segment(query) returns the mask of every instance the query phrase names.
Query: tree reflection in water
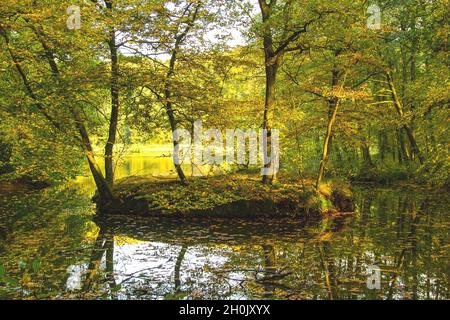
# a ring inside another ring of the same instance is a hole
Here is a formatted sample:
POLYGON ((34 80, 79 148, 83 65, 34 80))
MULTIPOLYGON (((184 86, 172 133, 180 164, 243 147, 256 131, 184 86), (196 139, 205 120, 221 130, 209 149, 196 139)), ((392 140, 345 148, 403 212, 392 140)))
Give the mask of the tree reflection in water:
POLYGON ((271 221, 167 219, 124 217, 100 217, 92 221, 92 207, 89 203, 80 201, 81 196, 65 190, 57 190, 0 204, 2 231, 0 263, 7 271, 0 284, 0 298, 32 298, 137 299, 239 299, 258 298, 305 299, 449 299, 449 232, 448 201, 439 195, 425 195, 416 191, 369 190, 363 189, 358 192, 358 210, 354 217, 307 222, 283 220, 271 221), (368 266, 376 264, 382 269, 381 290, 369 290, 366 285, 368 266))

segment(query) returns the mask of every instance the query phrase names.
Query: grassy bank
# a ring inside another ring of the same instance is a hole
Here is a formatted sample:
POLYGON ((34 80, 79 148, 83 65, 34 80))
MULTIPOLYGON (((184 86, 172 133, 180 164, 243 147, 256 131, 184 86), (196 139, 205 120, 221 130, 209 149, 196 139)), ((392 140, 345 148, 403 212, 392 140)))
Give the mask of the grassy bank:
MULTIPOLYGON (((346 184, 323 184, 318 191, 314 188, 311 181, 303 181, 281 178, 271 186, 261 184, 259 176, 244 174, 232 174, 202 178, 195 178, 191 179, 188 186, 183 186, 177 180, 159 179, 141 176, 126 178, 116 184, 115 190, 118 195, 126 204, 130 204, 129 209, 130 213, 138 213, 151 216, 171 216, 180 215, 227 217, 231 216, 248 217, 258 216, 281 217, 306 217, 340 213, 353 211, 352 193, 346 184)), ((118 208, 107 208, 105 213, 125 213, 123 212, 115 212, 118 208)), ((128 210, 123 208, 118 210, 128 210)))

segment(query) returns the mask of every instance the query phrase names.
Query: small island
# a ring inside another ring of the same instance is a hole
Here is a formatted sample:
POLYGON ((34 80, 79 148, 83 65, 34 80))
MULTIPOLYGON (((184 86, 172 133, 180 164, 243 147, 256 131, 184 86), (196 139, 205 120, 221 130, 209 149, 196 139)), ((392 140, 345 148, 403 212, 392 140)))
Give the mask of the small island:
POLYGON ((98 206, 99 214, 136 214, 146 216, 191 217, 226 217, 253 218, 257 217, 274 218, 286 217, 299 218, 315 218, 328 215, 348 215, 354 211, 353 196, 349 185, 342 182, 321 184, 319 188, 315 188, 312 181, 297 180, 286 177, 281 177, 271 185, 261 184, 259 177, 248 173, 235 173, 231 174, 192 178, 187 186, 181 184, 175 179, 166 179, 149 176, 139 176, 129 177, 118 181, 114 189, 120 203, 115 202, 103 203, 96 196, 94 200, 98 206))

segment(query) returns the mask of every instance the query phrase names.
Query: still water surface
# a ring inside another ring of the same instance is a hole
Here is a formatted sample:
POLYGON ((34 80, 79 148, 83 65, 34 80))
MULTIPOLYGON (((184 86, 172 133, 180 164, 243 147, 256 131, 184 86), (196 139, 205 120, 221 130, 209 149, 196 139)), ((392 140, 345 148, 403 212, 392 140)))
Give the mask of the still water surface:
MULTIPOLYGON (((403 190, 396 189, 356 188, 358 209, 354 217, 305 222, 283 220, 271 221, 189 220, 181 221, 124 217, 94 218, 94 205, 90 201, 93 186, 88 179, 79 178, 76 182, 24 195, 0 196, 0 299, 269 299, 450 299, 450 231, 449 202, 447 194, 431 194, 418 189, 403 190), (367 289, 367 269, 374 264, 381 269, 381 290, 367 289)), ((170 158, 129 157, 118 168, 120 175, 159 173, 171 174, 170 158)))

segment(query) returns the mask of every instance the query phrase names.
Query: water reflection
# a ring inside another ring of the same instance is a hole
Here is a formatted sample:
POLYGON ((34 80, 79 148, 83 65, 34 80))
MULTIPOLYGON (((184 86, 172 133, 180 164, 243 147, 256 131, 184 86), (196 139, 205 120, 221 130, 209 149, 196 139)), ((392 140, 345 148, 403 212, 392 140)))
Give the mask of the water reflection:
POLYGON ((275 231, 281 235, 279 241, 305 241, 305 236, 313 237, 313 234, 299 232, 304 230, 305 222, 285 221, 272 226, 263 221, 234 221, 216 220, 208 222, 197 220, 188 220, 181 222, 177 220, 141 219, 137 221, 133 219, 116 217, 96 219, 100 231, 95 243, 83 289, 93 292, 101 291, 105 283, 109 283, 111 293, 117 289, 120 298, 134 297, 132 292, 138 291, 138 298, 171 299, 188 297, 197 298, 217 298, 231 296, 235 298, 250 298, 245 292, 235 291, 231 283, 240 284, 248 280, 247 274, 254 272, 258 283, 267 288, 283 286, 274 282, 288 275, 275 265, 275 249, 270 243, 275 231), (258 251, 253 253, 262 262, 260 268, 228 270, 229 257, 248 248, 258 251), (216 288, 208 293, 199 289, 208 286, 216 288), (112 275, 119 281, 119 285, 110 281, 112 275), (232 277, 227 280, 227 273, 232 273, 232 277), (92 281, 96 276, 98 281, 92 281))
MULTIPOLYGON (((172 157, 170 156, 171 148, 168 149, 158 150, 158 152, 150 152, 143 154, 132 154, 121 157, 117 162, 115 168, 115 178, 119 180, 126 177, 141 175, 151 175, 161 177, 176 177, 176 173, 173 164, 172 157)), ((77 188, 83 190, 84 193, 89 194, 93 194, 95 191, 95 183, 90 175, 77 177, 73 183, 77 188)), ((186 165, 182 167, 186 170, 186 174, 190 173, 186 165)), ((100 158, 100 166, 103 168, 102 160, 100 158)))
POLYGON ((428 195, 419 191, 405 191, 362 189, 358 191, 358 211, 355 217, 317 221, 256 221, 216 219, 208 221, 189 219, 182 221, 169 219, 116 217, 94 218, 89 196, 71 189, 60 187, 22 197, 0 198, 0 224, 2 232, 0 243, 0 264, 5 271, 0 280, 0 298, 129 299, 251 299, 255 298, 300 299, 449 299, 449 231, 448 200, 440 195, 428 195), (367 267, 378 264, 382 271, 381 290, 369 290, 366 285, 367 267))
MULTIPOLYGON (((148 176, 172 178, 178 178, 176 173, 171 154, 172 150, 171 146, 165 147, 143 153, 129 154, 124 156, 116 161, 115 170, 115 179, 119 181, 123 178, 135 176, 148 176)), ((216 173, 223 173, 226 168, 226 163, 222 167, 206 165, 192 165, 184 163, 182 167, 186 176, 207 176, 216 173)), ((95 184, 92 177, 89 174, 85 176, 80 176, 75 179, 69 184, 87 194, 95 194, 95 184)), ((103 168, 103 160, 99 159, 100 168, 103 168)))

